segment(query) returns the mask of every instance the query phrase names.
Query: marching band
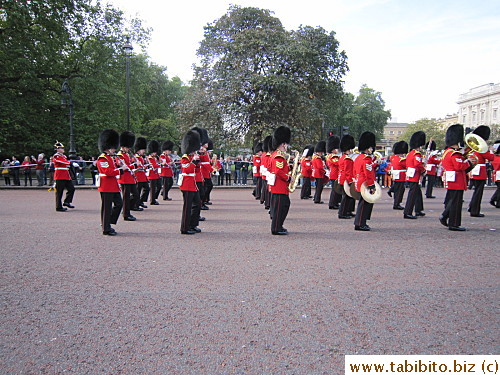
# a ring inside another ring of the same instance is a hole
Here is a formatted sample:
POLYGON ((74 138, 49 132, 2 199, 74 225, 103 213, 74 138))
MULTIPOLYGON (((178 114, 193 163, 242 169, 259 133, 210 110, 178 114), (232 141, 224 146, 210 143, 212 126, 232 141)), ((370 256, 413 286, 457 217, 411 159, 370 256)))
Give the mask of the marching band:
MULTIPOLYGON (((281 125, 261 142, 256 142, 252 156, 253 172, 256 184, 252 194, 268 211, 271 221, 271 234, 276 235, 288 235, 288 230, 283 226, 290 208, 290 195, 301 181, 300 199, 311 199, 311 182, 315 181, 314 203, 319 204, 324 185, 330 181, 331 187, 328 208, 337 211, 339 219, 354 219, 354 231, 371 231, 367 223, 371 218, 374 203, 380 199, 382 187, 376 182, 376 172, 383 158, 376 150, 376 135, 369 131, 360 135, 357 148, 353 136, 346 134, 341 138, 332 135, 325 141, 305 146, 302 153, 295 151, 288 153, 292 135, 290 128, 281 125)), ((427 142, 425 133, 419 130, 411 136, 410 143, 399 141, 394 144, 388 170, 393 183, 387 192, 393 199, 393 210, 402 210, 404 219, 414 219, 425 216, 421 183, 425 175, 427 186, 425 195, 429 200, 436 197, 432 195, 440 170, 446 192, 445 207, 438 221, 452 231, 465 231, 461 224, 463 198, 469 180, 474 189, 468 210, 471 217, 485 217, 480 211, 486 178, 486 161, 490 161, 494 168, 494 178, 497 188, 490 200, 492 206, 500 209, 500 141, 496 141, 489 152, 487 143, 491 130, 485 126, 478 127, 470 135, 464 135, 464 126, 457 124, 449 127, 446 133, 446 148, 441 155, 432 139, 427 142), (406 186, 409 190, 404 208, 402 204, 406 186)), ((155 140, 148 141, 128 131, 119 134, 110 128, 99 134, 98 145, 101 153, 96 162, 98 173, 96 184, 101 196, 101 226, 103 235, 113 236, 118 233, 110 226, 116 224, 121 212, 125 221, 136 221, 130 211, 143 211, 149 198, 150 205, 158 205, 159 193, 163 191, 163 200, 171 200, 169 193, 174 183, 173 162, 170 156, 175 144, 170 140, 163 142, 159 156, 159 143, 155 140)), ((194 127, 183 136, 181 143, 181 171, 177 183, 183 196, 183 205, 180 232, 189 235, 200 233, 199 222, 206 220, 199 212, 209 209, 212 186, 212 175, 221 169, 216 156, 212 157, 213 145, 206 129, 194 127)), ((74 188, 69 170, 70 162, 64 154, 64 144, 56 142, 54 160, 55 167, 56 211, 64 211, 72 207, 74 188), (63 204, 62 195, 66 188, 67 194, 63 204)))

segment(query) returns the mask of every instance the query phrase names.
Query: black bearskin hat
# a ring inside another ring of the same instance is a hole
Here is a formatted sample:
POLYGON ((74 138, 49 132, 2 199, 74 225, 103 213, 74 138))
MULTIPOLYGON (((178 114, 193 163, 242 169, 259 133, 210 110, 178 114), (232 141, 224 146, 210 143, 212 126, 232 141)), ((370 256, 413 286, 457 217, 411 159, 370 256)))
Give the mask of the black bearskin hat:
POLYGON ((145 150, 147 147, 147 142, 146 138, 142 137, 138 137, 135 142, 134 147, 136 151, 143 149, 145 150))
POLYGON ((453 125, 452 125, 447 129, 446 133, 445 142, 448 147, 455 145, 463 145, 464 141, 464 130, 463 125, 457 124, 453 125))
POLYGON ((200 136, 199 132, 191 130, 186 133, 183 138, 181 144, 181 152, 184 156, 184 154, 189 154, 199 150, 200 148, 200 136))
POLYGON ((261 142, 259 142, 255 145, 254 150, 254 154, 258 154, 256 153, 263 151, 263 143, 261 142))
POLYGON ((263 152, 267 152, 266 153, 271 151, 272 137, 273 136, 268 136, 264 139, 263 146, 263 152))
POLYGON ((398 141, 400 142, 396 142, 393 147, 393 153, 396 154, 404 154, 408 153, 408 143, 404 141, 398 141))
POLYGON ((161 149, 162 152, 168 150, 172 151, 174 145, 172 141, 168 140, 164 142, 163 143, 161 149))
POLYGON ((349 150, 354 149, 355 145, 355 143, 354 139, 352 135, 347 134, 343 136, 340 142, 340 148, 342 152, 345 152, 349 150))
POLYGON ((422 131, 418 131, 414 133, 413 133, 410 139, 410 144, 409 142, 410 149, 416 149, 420 147, 425 145, 426 141, 426 136, 424 132, 422 131))
POLYGON ((305 157, 309 157, 313 156, 314 150, 314 146, 311 144, 304 146, 304 150, 302 156, 305 157))
POLYGON ((314 148, 314 152, 319 152, 326 153, 326 141, 320 140, 322 141, 318 141, 314 148))
POLYGON ((496 140, 493 147, 493 151, 495 155, 500 155, 500 140, 496 140))
POLYGON ((374 151, 376 147, 376 138, 374 133, 367 131, 362 133, 359 139, 358 146, 359 151, 361 152, 366 150, 370 148, 371 147, 374 151))
POLYGON ((479 136, 485 140, 486 141, 489 139, 490 135, 490 129, 488 126, 482 125, 473 130, 473 133, 479 136))
POLYGON ((210 138, 208 141, 208 145, 207 150, 212 151, 213 151, 214 147, 212 138, 211 140, 210 138))
POLYGON ((275 130, 273 135, 272 138, 272 148, 275 150, 280 145, 284 143, 289 144, 291 139, 291 129, 286 126, 280 126, 275 130))
POLYGON ((159 147, 159 142, 155 140, 151 140, 148 144, 147 146, 147 150, 148 154, 154 153, 158 153, 159 151, 160 145, 159 147))
POLYGON ((340 144, 340 139, 338 136, 332 135, 328 137, 327 143, 327 147, 326 145, 327 152, 331 152, 335 149, 338 149, 340 144))
POLYGON ((104 152, 105 150, 112 149, 117 149, 119 146, 120 136, 115 130, 111 129, 107 129, 103 131, 102 131, 99 136, 98 145, 100 152, 104 152))
POLYGON ((428 142, 427 142, 425 146, 425 148, 431 151, 437 150, 436 149, 436 143, 432 140, 428 142))
POLYGON ((197 127, 194 127, 190 130, 198 132, 200 137, 200 144, 203 145, 208 143, 209 142, 209 138, 208 133, 206 129, 197 127))
POLYGON ((135 141, 135 136, 132 132, 128 131, 125 131, 121 133, 119 138, 120 146, 123 147, 133 148, 135 141))

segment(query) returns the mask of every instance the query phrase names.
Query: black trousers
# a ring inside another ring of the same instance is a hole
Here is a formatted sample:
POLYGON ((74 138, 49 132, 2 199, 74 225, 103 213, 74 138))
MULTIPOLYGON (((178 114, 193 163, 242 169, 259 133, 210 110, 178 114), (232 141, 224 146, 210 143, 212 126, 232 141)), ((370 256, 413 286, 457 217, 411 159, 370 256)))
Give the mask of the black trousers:
POLYGON ((56 209, 58 209, 63 208, 62 203, 62 198, 64 190, 65 189, 67 190, 66 195, 64 201, 64 203, 72 203, 74 195, 75 189, 72 180, 56 180, 55 185, 56 191, 55 195, 56 199, 56 209))
POLYGON ((140 202, 138 202, 138 205, 141 205, 140 204, 148 201, 148 198, 150 190, 149 183, 147 182, 139 182, 137 183, 138 193, 140 197, 140 202))
POLYGON ((436 175, 426 175, 427 179, 426 197, 428 198, 432 196, 433 188, 435 184, 436 179, 436 175))
POLYGON ((336 180, 331 180, 331 189, 329 203, 329 208, 332 208, 337 206, 340 204, 342 197, 342 195, 337 193, 334 188, 336 180))
POLYGON ((364 226, 366 225, 366 221, 371 219, 371 215, 374 203, 370 203, 366 202, 362 197, 359 200, 355 218, 354 223, 355 226, 364 226))
POLYGON ((224 175, 225 177, 224 169, 220 169, 219 171, 219 175, 217 177, 218 185, 220 186, 224 185, 224 175))
POLYGON ((469 210, 471 215, 477 215, 480 213, 482 197, 483 197, 484 188, 486 181, 487 180, 483 180, 471 179, 471 182, 474 188, 474 190, 469 206, 469 210))
POLYGON ((183 206, 181 222, 181 232, 184 232, 198 226, 200 213, 201 202, 200 198, 199 191, 182 191, 183 197, 183 206))
POLYGON ((199 182, 197 181, 196 183, 199 193, 201 205, 200 206, 204 204, 203 199, 202 199, 205 195, 205 187, 204 182, 199 182))
POLYGON ((205 181, 205 192, 203 197, 202 200, 203 203, 211 201, 210 200, 210 195, 213 188, 213 183, 211 178, 205 178, 204 183, 205 181))
POLYGON ((396 206, 402 205, 401 204, 403 200, 405 189, 405 181, 395 181, 392 186, 393 195, 394 199, 393 207, 398 207, 396 206))
POLYGON ((497 188, 495 192, 492 196, 490 200, 490 202, 492 202, 494 203, 496 208, 500 208, 500 182, 496 182, 496 184, 497 188))
POLYGON ((121 184, 121 188, 123 199, 123 216, 126 217, 131 216, 130 210, 138 207, 140 199, 139 193, 136 184, 121 184))
POLYGON ((409 191, 406 202, 405 206, 404 215, 412 215, 414 208, 416 213, 423 211, 424 207, 423 206, 423 198, 421 189, 418 182, 408 182, 409 187, 409 191))
POLYGON ((273 233, 281 231, 283 227, 283 225, 288 213, 290 205, 290 199, 288 194, 272 194, 271 205, 271 215, 272 219, 271 224, 271 232, 273 233))
POLYGON ((150 203, 156 202, 158 198, 160 193, 161 187, 161 180, 159 179, 151 179, 150 181, 149 179, 150 189, 150 203))
POLYGON ((117 192, 111 193, 105 192, 101 192, 101 224, 103 232, 108 232, 111 228, 111 224, 116 224, 118 220, 122 207, 123 203, 121 195, 117 192))
POLYGON ((457 227, 461 226, 462 207, 463 203, 463 198, 464 190, 447 190, 445 208, 442 214, 444 218, 448 219, 448 227, 457 227))
POLYGON ((161 177, 162 185, 163 190, 162 191, 163 200, 167 200, 168 197, 169 199, 169 192, 171 188, 173 185, 173 177, 161 177))
POLYGON ((321 197, 324 186, 324 180, 321 178, 317 178, 316 181, 316 186, 315 190, 314 201, 315 203, 319 203, 321 201, 321 197))
POLYGON ((350 214, 354 211, 355 207, 355 200, 347 195, 344 190, 342 193, 342 197, 340 206, 338 214, 340 216, 346 216, 350 214))
POLYGON ((256 184, 255 186, 253 195, 254 195, 256 199, 260 199, 261 195, 262 187, 262 177, 258 176, 260 177, 256 177, 256 184))
POLYGON ((260 203, 265 205, 265 207, 269 207, 268 201, 269 197, 268 187, 267 180, 263 179, 262 180, 262 188, 260 198, 260 203))
POLYGON ((310 177, 303 177, 303 180, 301 190, 301 196, 300 194, 301 199, 305 199, 310 197, 308 196, 311 196, 311 181, 310 177))

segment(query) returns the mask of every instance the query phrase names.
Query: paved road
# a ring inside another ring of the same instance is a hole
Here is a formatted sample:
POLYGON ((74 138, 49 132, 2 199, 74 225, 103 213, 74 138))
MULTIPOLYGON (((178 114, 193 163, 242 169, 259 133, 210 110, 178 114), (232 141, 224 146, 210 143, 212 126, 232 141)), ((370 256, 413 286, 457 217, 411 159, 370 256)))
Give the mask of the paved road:
POLYGON ((500 211, 486 204, 492 191, 486 191, 483 208, 486 218, 478 219, 463 215, 467 233, 449 232, 437 222, 444 191, 437 188, 438 199, 425 201, 427 217, 413 221, 403 220, 401 211, 393 211, 387 194, 375 207, 369 233, 355 232, 351 220, 338 220, 334 211, 294 196, 286 225, 290 236, 270 236, 270 221, 265 211, 250 195, 250 190, 214 190, 213 201, 201 234, 186 236, 179 235, 181 199, 180 191, 173 191, 173 200, 137 213, 138 222, 118 222, 116 238, 101 236, 99 225, 99 196, 95 190, 77 190, 74 210, 64 213, 54 212, 53 194, 43 190, 1 190, 0 195, 2 231, 0 277, 1 312, 0 374, 343 374, 344 354, 498 354, 499 249, 500 211))

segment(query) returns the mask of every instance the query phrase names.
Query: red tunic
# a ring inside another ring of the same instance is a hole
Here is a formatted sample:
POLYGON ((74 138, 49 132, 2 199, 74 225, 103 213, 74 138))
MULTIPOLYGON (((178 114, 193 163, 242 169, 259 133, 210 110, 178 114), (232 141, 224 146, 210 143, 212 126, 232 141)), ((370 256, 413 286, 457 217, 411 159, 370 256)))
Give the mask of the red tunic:
POLYGON ((440 163, 440 161, 435 155, 431 155, 428 159, 428 160, 425 167, 427 176, 428 175, 435 175, 437 174, 437 170, 440 163))
POLYGON ((308 158, 303 157, 301 161, 301 173, 303 177, 307 177, 311 178, 312 176, 312 164, 310 159, 308 158))
POLYGON ((158 160, 156 156, 148 155, 148 159, 151 165, 149 169, 148 169, 146 173, 149 180, 158 179, 160 178, 158 173, 159 167, 158 160))
POLYGON ((195 171, 197 167, 192 161, 193 157, 194 156, 190 155, 184 154, 181 159, 181 169, 182 183, 180 186, 180 191, 198 191, 196 184, 195 179, 195 171))
POLYGON ((288 185, 290 180, 290 176, 288 175, 289 167, 287 161, 283 152, 278 150, 279 151, 275 151, 270 159, 270 171, 273 176, 274 180, 274 185, 270 185, 270 189, 271 193, 276 194, 289 194, 288 185))
POLYGON ((99 184, 98 191, 101 192, 115 193, 120 191, 117 178, 118 178, 120 174, 120 170, 116 166, 114 161, 112 157, 106 153, 102 153, 98 158, 96 162, 97 167, 99 172, 99 184))
POLYGON ((487 180, 486 161, 487 160, 491 161, 494 160, 495 156, 494 154, 490 152, 482 153, 474 152, 473 154, 477 157, 478 161, 476 165, 470 172, 470 177, 471 179, 480 180, 487 180))
POLYGON ((343 185, 346 180, 350 184, 353 180, 353 168, 354 162, 350 156, 346 154, 343 154, 339 159, 339 172, 338 183, 343 185))
POLYGON ((336 180, 338 179, 339 171, 339 156, 335 154, 328 154, 326 159, 326 163, 330 171, 329 176, 330 180, 336 180))
POLYGON ((500 182, 500 157, 499 155, 495 155, 495 157, 493 161, 492 162, 493 170, 494 168, 493 175, 493 180, 496 182, 500 182))
POLYGON ((395 182, 402 182, 406 181, 406 159, 407 158, 396 155, 392 155, 390 159, 391 165, 391 173, 392 177, 395 182))
POLYGON ((406 165, 407 169, 406 176, 407 181, 412 182, 419 182, 421 176, 425 171, 425 169, 420 151, 415 150, 411 150, 408 154, 406 158, 406 165))
POLYGON ((261 156, 257 155, 254 155, 252 159, 253 165, 252 172, 253 170, 253 176, 256 177, 261 177, 260 169, 261 163, 261 156))
POLYGON ((160 162, 161 166, 160 175, 162 177, 173 177, 173 173, 172 168, 171 166, 172 162, 168 154, 161 154, 160 157, 160 162))
POLYGON ((366 182, 367 186, 375 185, 375 177, 376 163, 373 162, 373 158, 369 155, 364 154, 360 154, 354 161, 354 173, 356 180, 356 191, 360 192, 362 184, 366 182))
POLYGON ((145 170, 144 159, 142 155, 136 154, 135 157, 137 162, 137 166, 135 172, 135 176, 137 180, 137 182, 148 182, 145 170))
MULTIPOLYGON (((135 184, 136 182, 134 175, 129 170, 125 169, 124 169, 118 180, 119 184, 135 184)), ((121 150, 118 152, 118 156, 122 161, 122 162, 128 166, 131 171, 134 168, 130 157, 129 154, 121 150)))
POLYGON ((70 161, 67 159, 65 155, 60 153, 56 153, 53 157, 54 169, 54 180, 71 180, 71 178, 69 172, 70 161))
POLYGON ((211 178, 212 166, 210 162, 210 158, 208 154, 206 152, 199 155, 200 157, 200 162, 201 172, 204 180, 205 179, 209 179, 211 178))
POLYGON ((442 160, 442 165, 444 169, 444 180, 445 188, 451 190, 467 190, 466 172, 464 171, 469 167, 469 163, 464 155, 460 152, 451 148, 447 148, 444 153, 442 160))
POLYGON ((312 158, 312 176, 316 179, 322 179, 324 178, 326 173, 325 168, 325 164, 321 157, 315 154, 314 154, 312 158))

